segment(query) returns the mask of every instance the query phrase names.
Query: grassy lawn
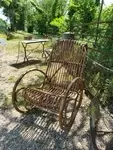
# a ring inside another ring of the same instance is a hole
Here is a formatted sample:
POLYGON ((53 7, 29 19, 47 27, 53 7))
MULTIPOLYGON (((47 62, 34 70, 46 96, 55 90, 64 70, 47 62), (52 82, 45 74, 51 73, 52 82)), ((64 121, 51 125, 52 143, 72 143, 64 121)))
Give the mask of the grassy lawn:
MULTIPOLYGON (((22 46, 21 41, 24 40, 25 37, 27 37, 31 36, 36 39, 38 39, 42 38, 40 39, 45 38, 39 35, 35 35, 23 32, 24 31, 16 31, 18 32, 11 33, 10 38, 11 39, 7 40, 8 36, 7 38, 6 34, 0 34, 0 38, 2 38, 6 39, 6 52, 10 53, 14 53, 14 54, 18 52, 19 49, 23 51, 23 47, 22 46)), ((40 44, 41 45, 37 44, 33 44, 31 45, 30 45, 26 48, 29 50, 34 49, 38 48, 37 49, 39 53, 42 51, 42 45, 40 44)), ((47 43, 45 43, 45 47, 50 47, 51 45, 51 41, 47 43)))

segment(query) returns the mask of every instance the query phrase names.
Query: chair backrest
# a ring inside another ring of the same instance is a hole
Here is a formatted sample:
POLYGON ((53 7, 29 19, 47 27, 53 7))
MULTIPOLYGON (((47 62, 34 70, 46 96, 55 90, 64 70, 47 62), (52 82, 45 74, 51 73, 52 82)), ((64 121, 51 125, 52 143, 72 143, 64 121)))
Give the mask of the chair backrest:
POLYGON ((48 63, 47 72, 46 72, 49 77, 51 80, 50 85, 58 86, 64 88, 66 88, 73 79, 73 78, 78 77, 82 77, 84 64, 86 53, 86 45, 82 45, 77 42, 78 41, 72 40, 58 40, 53 47, 52 54, 51 52, 50 62, 48 63))

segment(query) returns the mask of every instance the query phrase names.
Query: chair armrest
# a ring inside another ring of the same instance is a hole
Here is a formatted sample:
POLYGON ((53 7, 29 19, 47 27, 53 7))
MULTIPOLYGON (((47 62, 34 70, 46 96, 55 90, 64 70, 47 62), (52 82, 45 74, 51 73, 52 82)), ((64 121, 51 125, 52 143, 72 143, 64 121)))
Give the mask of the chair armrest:
POLYGON ((33 69, 31 70, 30 70, 20 76, 15 83, 14 88, 13 86, 13 90, 16 89, 17 86, 25 75, 33 71, 37 71, 42 73, 45 77, 46 79, 47 77, 48 82, 50 80, 47 75, 46 73, 39 69, 33 69))
POLYGON ((80 77, 76 77, 76 79, 75 77, 69 85, 68 86, 65 94, 66 98, 69 91, 72 87, 73 86, 76 84, 77 84, 77 81, 79 83, 81 91, 82 90, 84 89, 84 80, 80 77))

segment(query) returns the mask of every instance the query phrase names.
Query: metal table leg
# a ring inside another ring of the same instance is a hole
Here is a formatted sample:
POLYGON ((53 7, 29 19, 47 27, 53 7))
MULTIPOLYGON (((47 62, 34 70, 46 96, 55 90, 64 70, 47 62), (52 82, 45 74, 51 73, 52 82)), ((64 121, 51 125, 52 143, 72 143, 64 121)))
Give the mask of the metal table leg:
POLYGON ((42 56, 42 58, 46 57, 45 50, 44 48, 45 44, 44 42, 41 43, 43 47, 42 56))
POLYGON ((24 62, 27 61, 28 61, 27 53, 26 49, 27 51, 27 44, 24 45, 22 42, 22 45, 24 49, 24 62))

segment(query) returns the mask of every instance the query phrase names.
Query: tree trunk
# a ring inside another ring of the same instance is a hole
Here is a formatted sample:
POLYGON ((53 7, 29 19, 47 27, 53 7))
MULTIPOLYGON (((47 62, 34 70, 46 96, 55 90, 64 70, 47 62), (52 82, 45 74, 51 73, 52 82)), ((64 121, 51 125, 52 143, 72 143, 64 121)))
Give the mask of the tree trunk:
POLYGON ((104 0, 102 0, 100 8, 100 10, 97 23, 96 36, 95 41, 95 45, 96 45, 98 38, 99 26, 100 21, 101 17, 102 10, 103 8, 104 0))

